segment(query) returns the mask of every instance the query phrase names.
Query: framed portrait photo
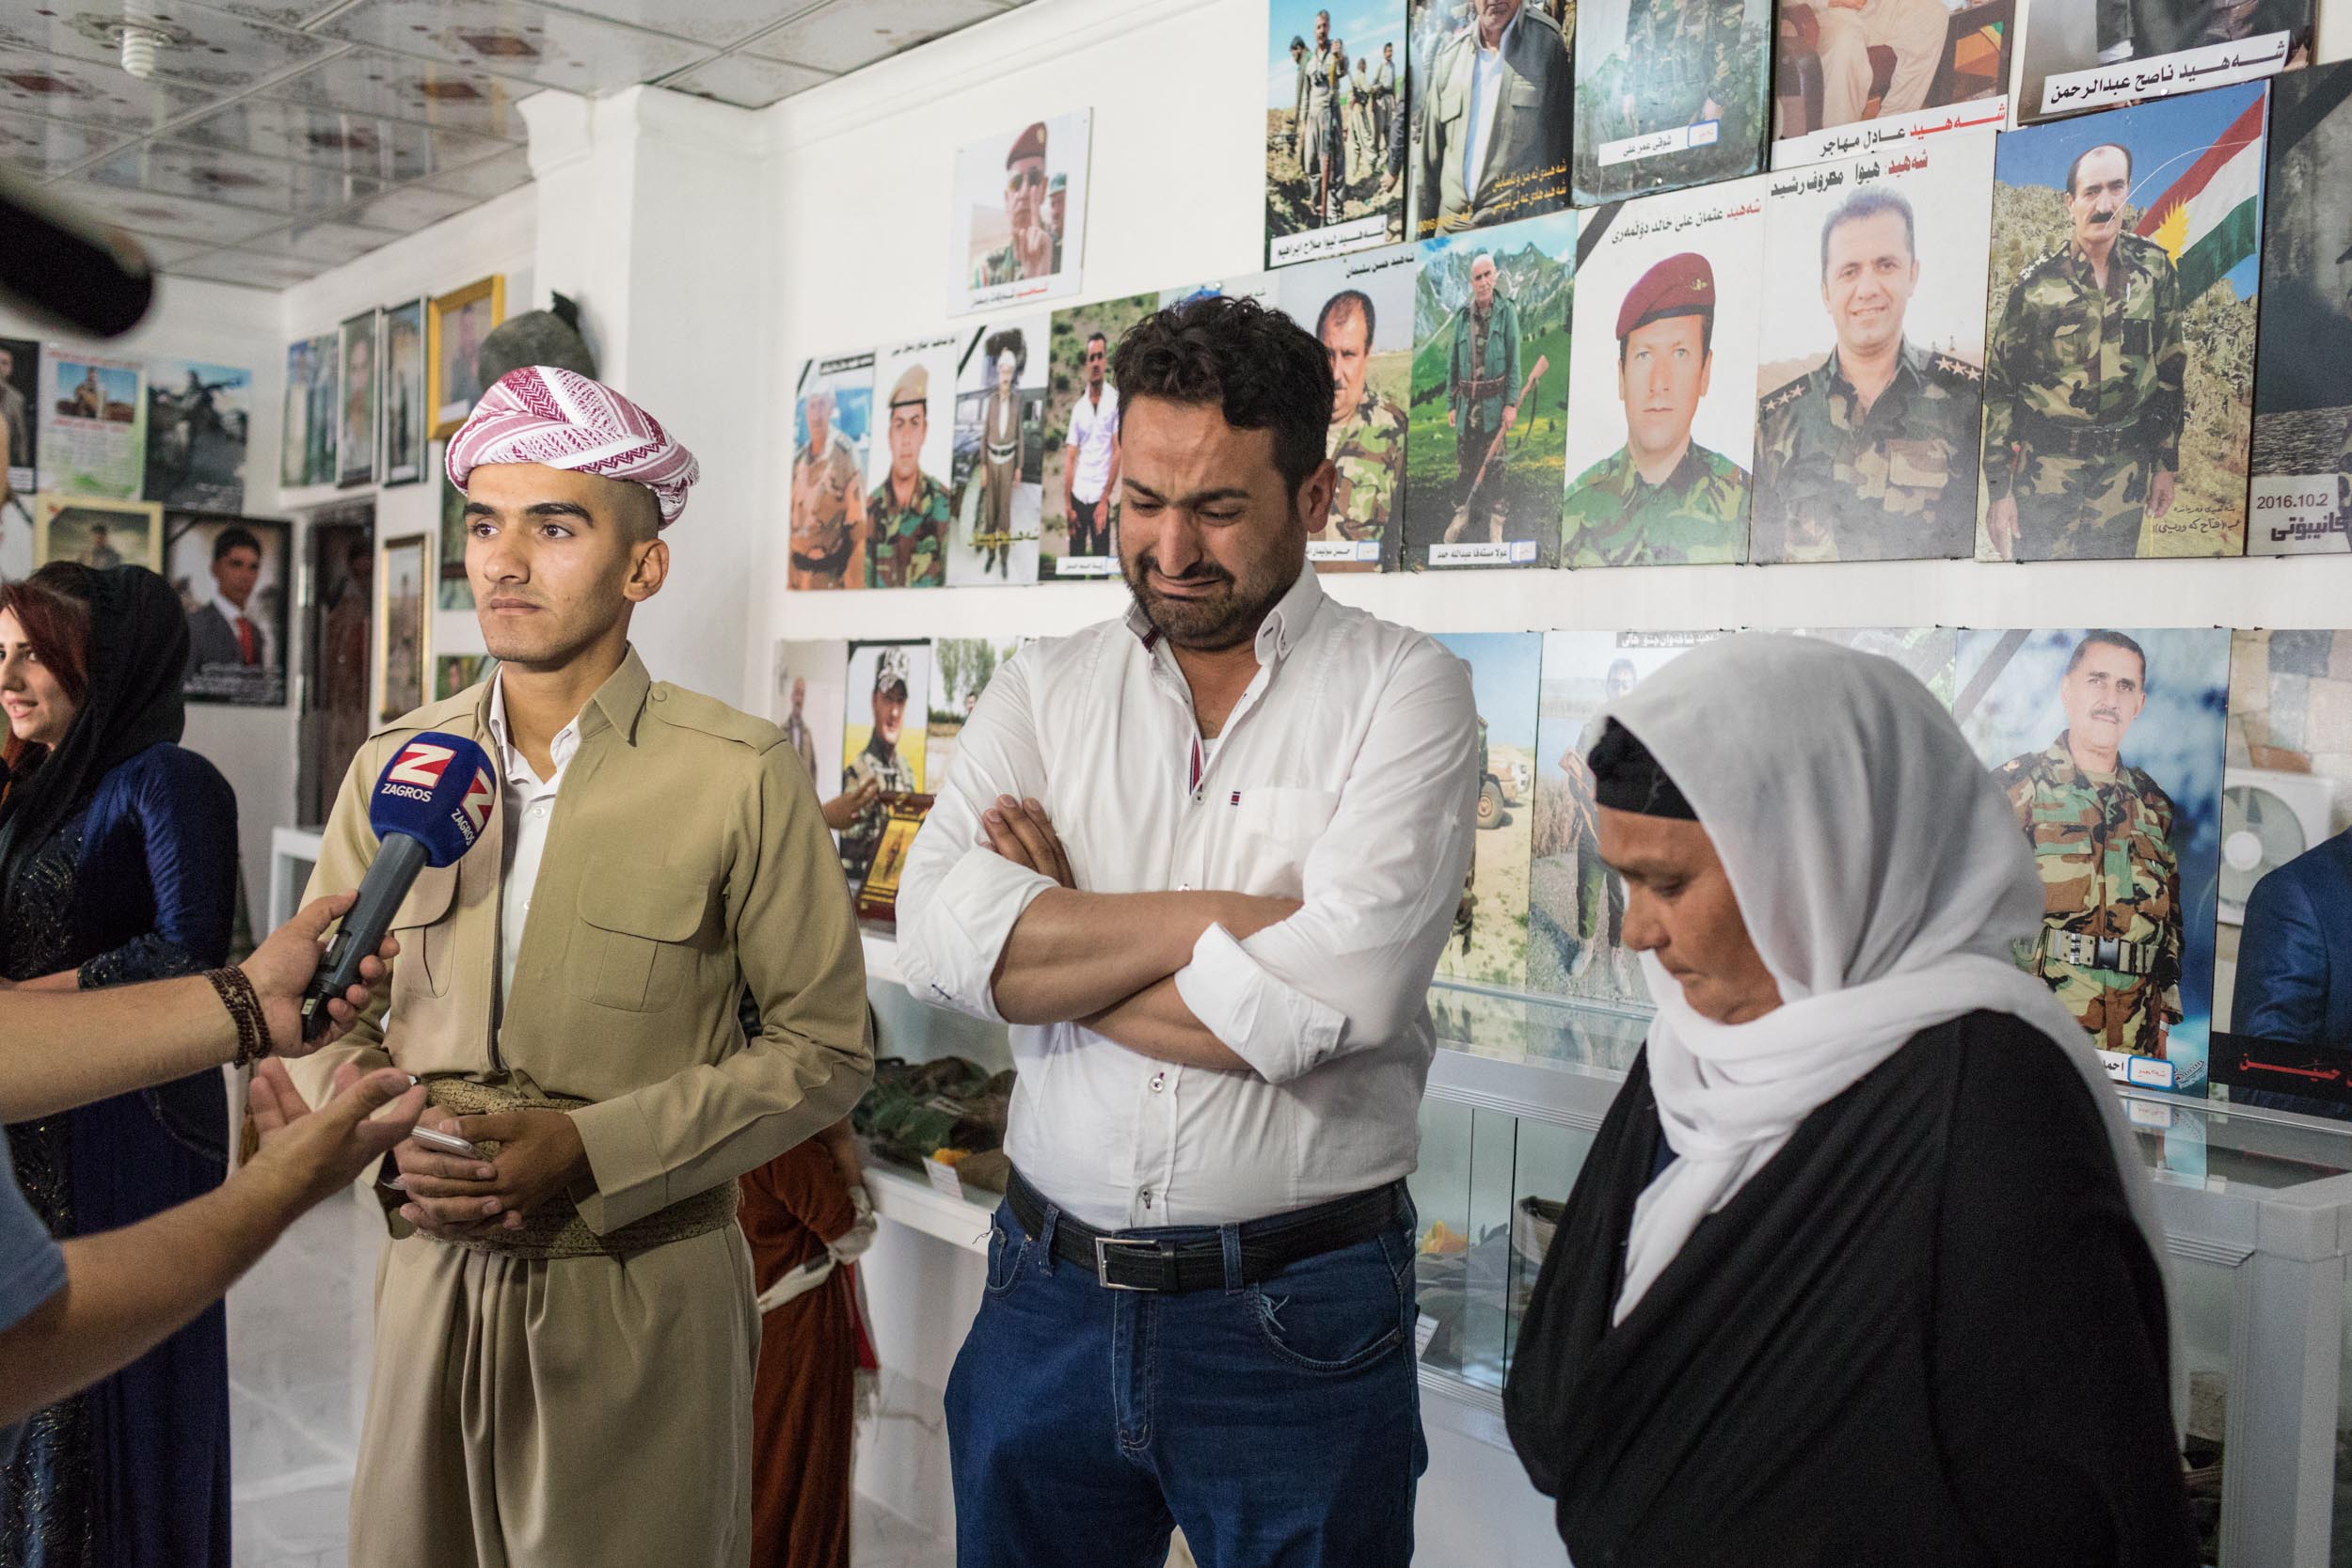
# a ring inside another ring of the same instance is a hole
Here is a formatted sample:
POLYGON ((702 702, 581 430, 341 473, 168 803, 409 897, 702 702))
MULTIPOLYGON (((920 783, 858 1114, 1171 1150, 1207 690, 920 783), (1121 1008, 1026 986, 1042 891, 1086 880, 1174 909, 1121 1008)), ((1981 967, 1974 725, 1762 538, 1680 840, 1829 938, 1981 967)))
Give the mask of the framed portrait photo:
POLYGON ((383 309, 381 334, 379 483, 387 487, 420 482, 426 475, 427 432, 425 369, 425 301, 421 299, 383 309))
POLYGON ((178 594, 190 629, 190 654, 182 693, 187 701, 246 706, 280 706, 287 693, 287 637, 291 581, 291 523, 173 510, 166 515, 163 574, 178 594))
POLYGON ((422 705, 426 699, 430 626, 431 536, 420 533, 386 542, 377 577, 376 630, 376 682, 378 721, 390 721, 422 705))
POLYGON ((435 676, 433 696, 435 701, 445 700, 485 679, 496 663, 486 653, 442 654, 434 659, 435 676))
POLYGON ((377 475, 378 342, 380 311, 371 309, 342 321, 338 332, 338 446, 337 483, 341 487, 371 483, 377 475))
POLYGON ((453 433, 463 422, 483 390, 479 376, 478 358, 482 341, 503 320, 504 286, 502 275, 493 275, 433 298, 428 305, 427 361, 429 377, 430 436, 437 440, 453 433))
POLYGON ((46 494, 37 498, 34 566, 59 560, 73 561, 97 570, 131 563, 154 568, 159 562, 163 510, 158 503, 46 494))

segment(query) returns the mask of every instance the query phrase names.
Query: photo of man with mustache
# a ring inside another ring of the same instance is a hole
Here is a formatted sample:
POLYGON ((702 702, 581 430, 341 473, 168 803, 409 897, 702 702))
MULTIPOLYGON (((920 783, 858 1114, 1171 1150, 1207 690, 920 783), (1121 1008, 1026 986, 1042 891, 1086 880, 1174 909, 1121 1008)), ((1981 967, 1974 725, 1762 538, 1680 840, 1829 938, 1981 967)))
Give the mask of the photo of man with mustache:
POLYGON ((1979 554, 1993 560, 2127 558, 2138 553, 2143 519, 2163 518, 2173 503, 2185 412, 2184 301, 2173 261, 2159 243, 2126 231, 2123 218, 2134 193, 2133 154, 2127 147, 2106 142, 2084 150, 2070 164, 2063 187, 2073 237, 2024 269, 1998 316, 1984 378, 1984 478, 1988 502, 1979 554))
POLYGON ((2173 800, 2147 772, 2123 761, 2122 748, 2148 698, 2148 660, 2140 642, 2120 631, 2091 630, 2074 646, 2059 694, 2069 726, 2048 749, 2016 757, 1994 770, 2031 847, 2046 892, 2042 931, 2031 966, 2106 1053, 2164 1059, 2168 1030, 2184 1017, 2180 994, 2184 931, 2173 800))

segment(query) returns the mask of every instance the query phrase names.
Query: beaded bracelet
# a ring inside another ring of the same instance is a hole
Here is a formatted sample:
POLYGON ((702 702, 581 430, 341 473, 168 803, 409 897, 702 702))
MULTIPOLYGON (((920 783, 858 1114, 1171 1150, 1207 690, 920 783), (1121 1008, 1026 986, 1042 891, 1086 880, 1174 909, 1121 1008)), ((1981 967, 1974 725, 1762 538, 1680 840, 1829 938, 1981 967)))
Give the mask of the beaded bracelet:
POLYGON ((243 1069, 269 1053, 270 1047, 262 1005, 249 980, 240 969, 233 967, 206 971, 205 975, 237 1028, 239 1045, 232 1065, 243 1069))

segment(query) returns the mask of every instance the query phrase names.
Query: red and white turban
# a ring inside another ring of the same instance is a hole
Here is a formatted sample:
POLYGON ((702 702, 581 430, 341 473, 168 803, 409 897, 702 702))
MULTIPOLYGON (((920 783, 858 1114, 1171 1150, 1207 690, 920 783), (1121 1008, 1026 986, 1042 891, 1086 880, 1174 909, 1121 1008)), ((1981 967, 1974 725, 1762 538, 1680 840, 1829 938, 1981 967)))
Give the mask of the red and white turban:
POLYGON ((473 468, 481 465, 534 464, 642 484, 653 492, 659 504, 660 527, 667 528, 682 513, 690 487, 700 478, 697 459, 649 413, 610 387, 563 368, 532 365, 509 372, 482 396, 469 418, 446 444, 445 462, 450 482, 462 492, 473 468))

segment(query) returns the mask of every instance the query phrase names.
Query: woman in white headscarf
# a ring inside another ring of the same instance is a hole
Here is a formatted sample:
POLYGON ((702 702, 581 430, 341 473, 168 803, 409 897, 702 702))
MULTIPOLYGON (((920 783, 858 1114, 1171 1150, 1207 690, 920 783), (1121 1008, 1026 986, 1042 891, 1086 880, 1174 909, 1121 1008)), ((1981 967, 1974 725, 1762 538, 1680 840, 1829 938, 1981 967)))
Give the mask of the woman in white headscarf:
POLYGON ((2153 1200, 2115 1099, 2078 1024, 2010 956, 2038 927, 2043 896, 2012 816, 1947 714, 1917 680, 1890 660, 1794 637, 1739 636, 1692 650, 1606 710, 1591 739, 1602 854, 1628 884, 1624 940, 1638 950, 1659 1009, 1644 1050, 1588 1155, 1537 1284, 1505 1394, 1511 1437, 1581 1565, 2011 1564, 2185 1568, 2197 1560, 2167 1390, 2171 1350, 2153 1200))

